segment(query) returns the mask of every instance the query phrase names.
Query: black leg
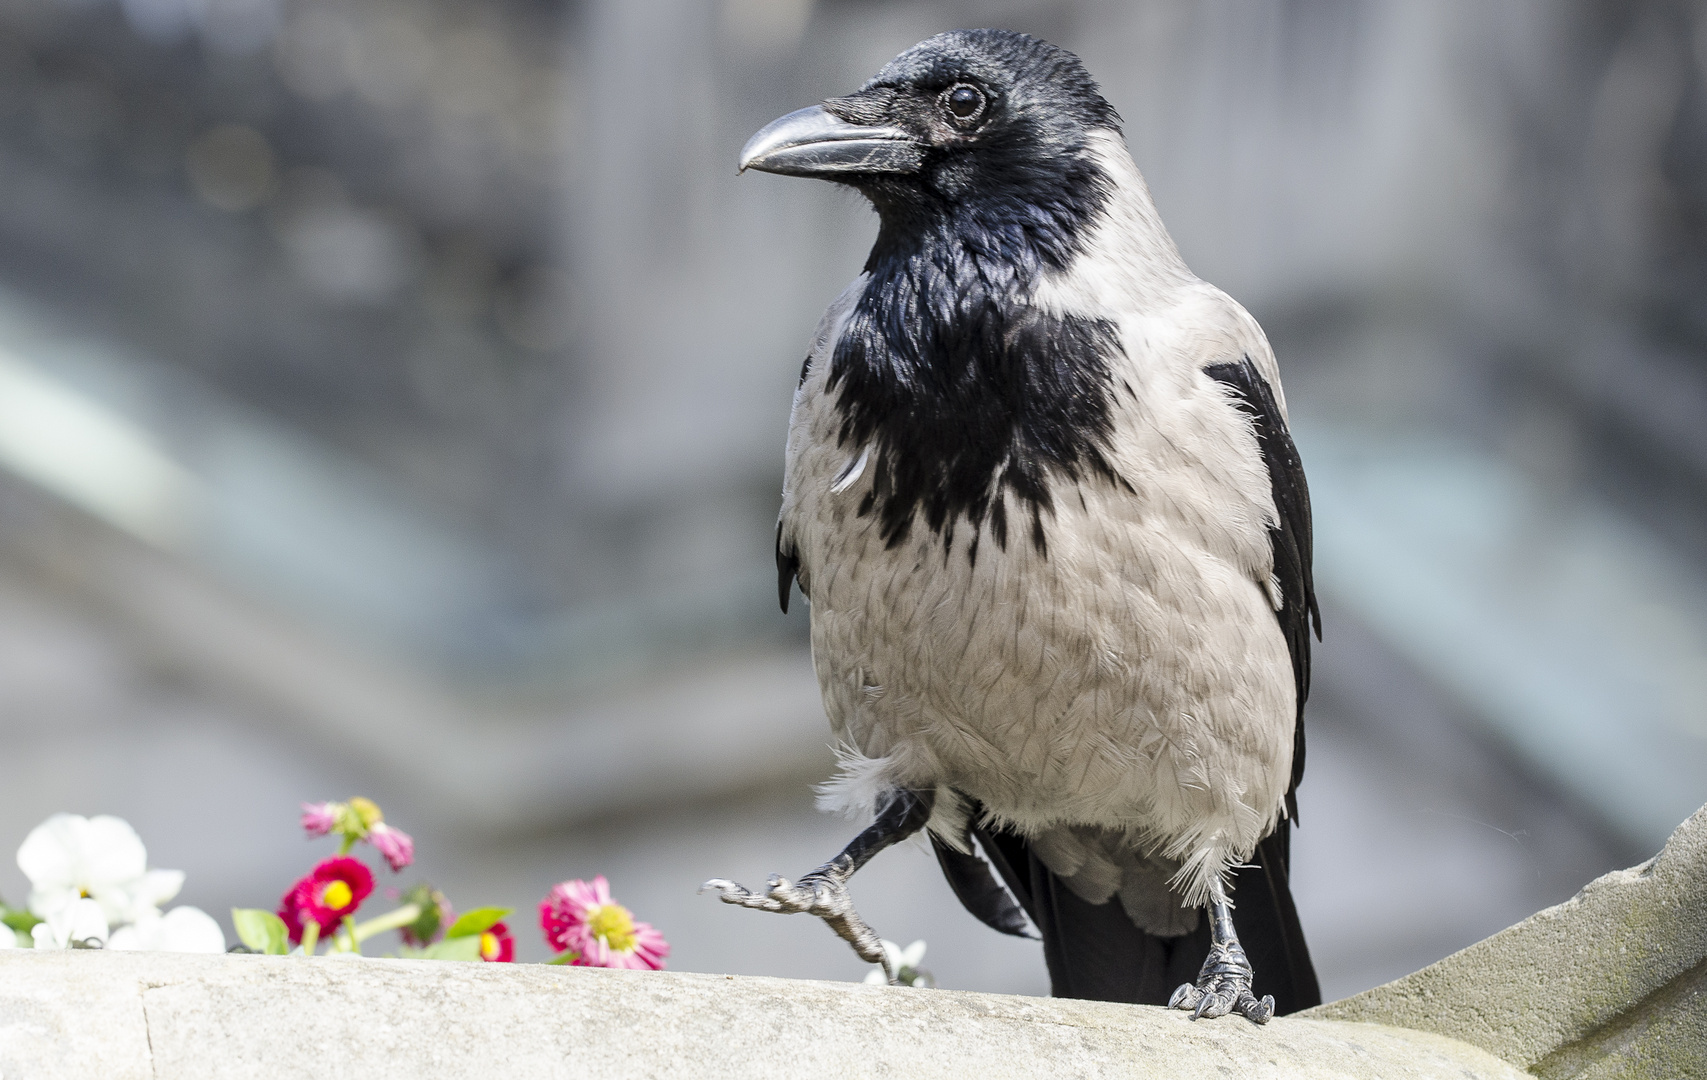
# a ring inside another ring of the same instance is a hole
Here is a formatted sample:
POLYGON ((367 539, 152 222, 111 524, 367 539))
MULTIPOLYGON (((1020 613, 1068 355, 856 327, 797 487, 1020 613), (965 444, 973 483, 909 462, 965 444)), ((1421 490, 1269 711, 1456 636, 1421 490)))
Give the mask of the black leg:
POLYGON ((710 879, 702 885, 700 891, 717 890, 723 902, 776 913, 807 913, 821 918, 867 962, 882 965, 891 982, 898 978, 881 946, 880 939, 855 911, 847 886, 847 881, 877 853, 920 831, 929 819, 935 792, 898 790, 891 793, 872 824, 860 833, 834 859, 803 876, 797 884, 772 874, 763 893, 755 893, 728 879, 710 879))
POLYGON ((1210 901, 1208 905, 1211 945, 1195 984, 1182 984, 1175 992, 1169 1003, 1171 1007, 1192 1011, 1194 1019, 1204 1017, 1218 1017, 1234 1011, 1259 1024, 1265 1024, 1274 1014, 1274 1000, 1271 995, 1256 1000, 1251 990, 1254 972, 1238 939, 1233 923, 1231 906, 1222 883, 1217 878, 1212 884, 1210 901))

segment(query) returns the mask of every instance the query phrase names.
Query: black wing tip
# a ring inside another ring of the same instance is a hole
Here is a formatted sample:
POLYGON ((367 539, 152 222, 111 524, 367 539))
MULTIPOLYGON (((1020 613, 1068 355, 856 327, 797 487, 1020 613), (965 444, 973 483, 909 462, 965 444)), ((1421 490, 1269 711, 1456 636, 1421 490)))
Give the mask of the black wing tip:
POLYGON ((791 588, 797 579, 800 560, 794 551, 785 549, 782 538, 783 526, 779 519, 776 530, 775 553, 778 575, 778 598, 782 613, 786 615, 789 610, 791 588))
POLYGON ((997 881, 989 863, 975 854, 958 851, 932 832, 930 839, 941 868, 951 888, 967 911, 986 925, 1006 935, 1040 941, 1040 935, 1032 930, 1027 914, 1003 885, 997 881))

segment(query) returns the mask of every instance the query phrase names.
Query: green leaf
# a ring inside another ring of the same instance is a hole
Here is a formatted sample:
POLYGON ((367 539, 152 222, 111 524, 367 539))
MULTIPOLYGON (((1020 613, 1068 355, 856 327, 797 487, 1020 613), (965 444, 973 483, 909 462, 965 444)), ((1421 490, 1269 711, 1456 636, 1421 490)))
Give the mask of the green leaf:
POLYGON ((420 951, 417 955, 424 959, 450 961, 476 961, 480 959, 480 937, 476 935, 449 938, 420 951))
POLYGON ((0 922, 18 933, 28 934, 32 928, 43 920, 25 910, 5 908, 0 908, 0 922))
POLYGON ((472 910, 461 915, 453 924, 447 932, 447 940, 480 935, 516 909, 510 908, 486 907, 472 910))
POLYGON ((289 951, 289 935, 287 926, 278 915, 263 909, 241 909, 233 908, 231 914, 234 927, 240 940, 255 952, 273 955, 286 955, 289 951))

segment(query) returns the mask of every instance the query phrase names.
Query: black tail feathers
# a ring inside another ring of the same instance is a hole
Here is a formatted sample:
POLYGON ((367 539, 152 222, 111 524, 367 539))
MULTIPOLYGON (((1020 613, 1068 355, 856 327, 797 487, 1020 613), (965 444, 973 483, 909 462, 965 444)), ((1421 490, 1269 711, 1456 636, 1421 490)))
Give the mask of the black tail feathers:
MULTIPOLYGON (((1163 1005, 1181 983, 1195 981, 1209 947, 1208 918, 1201 919, 1196 932, 1166 939, 1141 931, 1127 916, 1117 900, 1094 906, 1073 893, 1032 853, 1025 839, 1010 831, 974 827, 973 835, 1008 889, 1002 891, 981 859, 954 851, 932 837, 944 874, 967 909, 997 930, 1027 937, 1020 908, 1041 933, 1053 996, 1163 1005)), ((1288 885, 1290 823, 1284 822, 1259 845, 1251 864, 1234 872, 1235 922, 1240 940, 1255 971, 1254 994, 1273 994, 1279 1015, 1321 1004, 1321 993, 1288 885)))

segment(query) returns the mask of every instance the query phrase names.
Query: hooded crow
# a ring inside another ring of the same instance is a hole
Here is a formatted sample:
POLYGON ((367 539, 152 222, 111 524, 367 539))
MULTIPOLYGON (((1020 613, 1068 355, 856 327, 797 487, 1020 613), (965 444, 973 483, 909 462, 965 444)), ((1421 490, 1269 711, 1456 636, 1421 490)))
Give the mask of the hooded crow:
POLYGON ((925 828, 949 882, 970 912, 1003 933, 1040 934, 1055 995, 1173 1005, 1204 1017, 1237 1012, 1259 1023, 1321 1000, 1288 885, 1288 836, 1305 755, 1301 712, 1309 681, 1310 623, 1321 633, 1312 586, 1310 504, 1270 345, 1252 316, 1185 266, 1125 145, 1117 117, 1075 55, 1020 33, 973 29, 940 34, 904 52, 855 93, 780 117, 742 149, 740 168, 839 181, 868 197, 881 223, 863 272, 823 316, 793 398, 776 553, 783 610, 794 582, 809 600, 814 663, 843 764, 821 802, 874 818, 845 851, 796 883, 775 876, 761 893, 721 878, 705 883, 730 904, 821 916, 868 961, 888 965, 877 937, 853 909, 846 882, 874 853, 925 828))

